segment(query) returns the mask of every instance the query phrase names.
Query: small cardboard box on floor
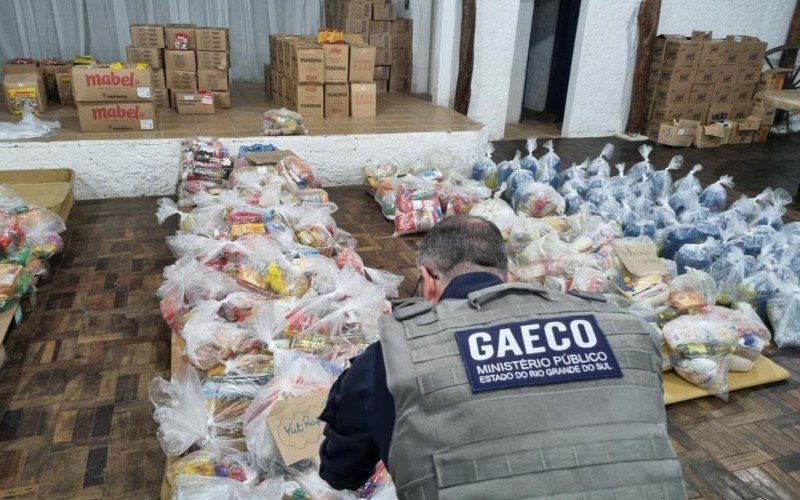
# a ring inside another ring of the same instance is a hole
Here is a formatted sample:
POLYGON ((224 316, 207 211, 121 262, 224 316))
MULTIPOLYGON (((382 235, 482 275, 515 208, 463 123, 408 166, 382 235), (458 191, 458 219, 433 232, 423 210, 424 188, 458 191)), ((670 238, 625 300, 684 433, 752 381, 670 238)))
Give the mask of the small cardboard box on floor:
POLYGON ((29 105, 35 108, 35 113, 44 113, 47 108, 47 98, 44 77, 41 69, 37 66, 30 65, 29 72, 9 73, 3 75, 3 95, 7 104, 9 111, 12 115, 21 115, 24 107, 29 105))
POLYGON ((356 117, 372 117, 376 116, 376 111, 377 91, 375 82, 369 83, 351 83, 350 93, 351 105, 351 116, 356 117))
POLYGON ((672 123, 661 123, 658 134, 658 143, 671 146, 686 147, 692 145, 700 125, 699 121, 681 119, 676 120, 672 123))
POLYGON ((195 91, 186 93, 176 92, 176 99, 177 113, 187 115, 215 114, 215 102, 214 95, 210 92, 195 91))
POLYGON ((350 116, 350 85, 347 83, 325 83, 324 117, 345 117, 350 116))

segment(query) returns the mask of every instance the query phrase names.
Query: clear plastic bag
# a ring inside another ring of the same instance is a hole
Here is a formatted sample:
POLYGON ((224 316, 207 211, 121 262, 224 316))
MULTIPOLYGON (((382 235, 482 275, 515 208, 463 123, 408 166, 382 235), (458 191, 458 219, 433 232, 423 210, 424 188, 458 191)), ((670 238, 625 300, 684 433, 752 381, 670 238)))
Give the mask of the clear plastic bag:
POLYGON ((396 194, 395 192, 400 182, 400 179, 395 177, 386 177, 379 180, 378 186, 374 195, 374 199, 381 208, 382 213, 387 220, 394 221, 395 213, 395 200, 396 194))
POLYGON ((686 176, 674 182, 672 189, 672 193, 679 193, 683 191, 692 191, 698 195, 702 192, 702 186, 699 180, 695 176, 696 173, 702 170, 702 165, 696 163, 686 176))
POLYGON ((263 133, 268 136, 291 135, 301 135, 306 133, 307 131, 303 124, 302 118, 299 113, 283 108, 265 111, 263 115, 263 133))
POLYGON ((763 321, 768 321, 767 310, 767 305, 774 296, 783 290, 792 288, 800 282, 795 274, 788 268, 768 257, 763 259, 757 271, 744 279, 739 285, 737 295, 735 300, 748 303, 763 321))
MULTIPOLYGON (((522 168, 520 157, 520 152, 516 151, 515 155, 512 160, 502 161, 497 165, 498 179, 498 186, 504 183, 509 183, 512 176, 522 168)), ((526 169, 531 175, 524 174, 526 177, 533 178, 535 171, 531 171, 526 169)))
POLYGON ((67 229, 60 216, 42 207, 32 206, 28 211, 17 216, 19 226, 25 236, 23 244, 31 249, 35 254, 44 259, 52 258, 56 254, 63 250, 63 241, 60 235, 67 229))
POLYGON ((35 117, 35 106, 25 104, 22 110, 22 119, 18 122, 0 122, 0 141, 13 141, 23 139, 40 137, 51 134, 61 128, 60 121, 48 121, 35 117))
POLYGON ((709 237, 705 242, 699 243, 689 243, 682 246, 673 256, 677 266, 679 275, 686 273, 688 268, 691 268, 702 271, 707 271, 710 267, 716 256, 720 250, 719 242, 709 237))
POLYGON ((688 268, 685 274, 680 275, 673 279, 669 284, 670 293, 669 298, 669 305, 678 311, 683 312, 690 312, 695 311, 704 306, 710 305, 714 305, 716 301, 717 291, 715 281, 708 273, 691 268, 688 268))
POLYGON ((700 309, 699 313, 703 319, 712 320, 718 323, 720 327, 726 329, 736 337, 737 341, 734 350, 728 357, 728 371, 746 372, 752 369, 755 361, 764 349, 769 345, 771 337, 769 330, 748 304, 739 302, 734 310, 726 307, 713 306, 706 306, 700 309))
POLYGON ((598 176, 605 177, 610 177, 611 173, 609 162, 614 152, 614 147, 612 143, 607 143, 604 147, 600 155, 589 163, 586 170, 587 176, 592 177, 598 176))
POLYGON ((750 226, 768 225, 776 230, 780 230, 783 224, 782 217, 786 211, 786 206, 791 203, 792 197, 787 191, 781 188, 774 190, 768 188, 758 196, 757 200, 761 208, 750 222, 750 226))
POLYGON ((162 198, 158 200, 158 209, 156 215, 160 225, 169 217, 173 215, 178 215, 180 220, 179 229, 184 232, 213 238, 223 234, 227 234, 229 227, 226 221, 227 206, 220 204, 211 204, 204 206, 199 206, 192 211, 188 213, 181 212, 175 202, 167 198, 162 198))
POLYGON ((543 169, 547 170, 551 169, 558 173, 560 173, 562 169, 562 165, 561 158, 555 153, 552 139, 548 141, 542 146, 549 151, 539 159, 539 164, 543 169))
MULTIPOLYGON (((537 147, 537 137, 529 137, 526 141, 526 149, 528 153, 526 156, 520 159, 520 167, 525 170, 529 171, 535 176, 539 169, 539 161, 533 156, 533 152, 537 147)), ((504 181, 501 175, 501 182, 504 181)))
POLYGON ((738 200, 732 203, 730 209, 739 214, 745 221, 750 222, 758 214, 760 207, 755 200, 743 194, 738 200))
POLYGON ((278 173, 284 177, 291 185, 296 185, 299 189, 317 188, 321 188, 322 186, 310 165, 296 156, 287 156, 279 161, 276 166, 278 173))
POLYGON ((522 215, 517 215, 514 220, 510 228, 506 245, 509 256, 514 257, 526 247, 535 241, 547 235, 554 233, 554 229, 548 224, 538 219, 529 217, 522 215))
POLYGON ((676 155, 671 160, 667 167, 664 170, 654 171, 650 178, 653 186, 653 196, 657 199, 669 196, 672 191, 673 181, 671 171, 680 169, 684 160, 682 156, 676 155))
POLYGON ((723 175, 719 180, 709 185, 700 193, 699 200, 700 204, 714 212, 720 212, 724 210, 727 204, 727 192, 725 188, 732 188, 734 184, 731 176, 727 175, 723 175))
POLYGON ((629 170, 627 174, 629 184, 630 183, 636 183, 641 181, 646 178, 648 178, 654 173, 655 169, 653 165, 649 160, 649 156, 652 151, 652 146, 643 143, 638 149, 638 151, 642 157, 642 160, 634 164, 629 170))
POLYGON ((505 239, 507 239, 510 231, 516 219, 516 214, 513 208, 507 203, 500 198, 506 186, 502 186, 492 197, 477 204, 470 210, 469 215, 480 217, 493 223, 500 229, 505 239))
POLYGON ((514 194, 512 199, 514 208, 516 213, 538 218, 547 216, 558 215, 563 215, 565 211, 565 202, 563 197, 550 185, 537 182, 528 182, 517 189, 514 194))
POLYGON ((699 205, 699 195, 691 190, 683 190, 675 193, 669 197, 669 205, 677 215, 680 215, 683 211, 699 205))
POLYGON ((426 232, 442 220, 443 216, 437 193, 433 185, 427 181, 411 176, 402 178, 396 192, 395 202, 394 235, 396 236, 426 232))
POLYGON ((448 180, 442 183, 442 190, 447 193, 446 212, 446 216, 449 217, 455 215, 466 215, 477 204, 491 196, 491 190, 483 184, 470 180, 463 179, 459 181, 448 180))
POLYGON ((498 167, 492 159, 492 155, 494 148, 491 143, 487 143, 485 150, 485 156, 477 161, 473 164, 471 178, 476 181, 481 182, 487 187, 492 190, 497 189, 500 183, 498 179, 498 167))
MULTIPOLYGON (((168 465, 165 478, 172 487, 174 493, 177 489, 180 498, 191 498, 187 496, 189 488, 194 489, 202 485, 207 486, 215 483, 204 481, 211 478, 228 480, 241 484, 252 484, 257 480, 259 473, 251 464, 252 455, 245 453, 238 453, 230 455, 222 456, 206 450, 198 450, 180 458, 168 465)), ((205 494, 211 493, 207 489, 205 494)))
POLYGON ((738 290, 739 285, 745 278, 749 276, 755 271, 756 261, 754 257, 745 255, 740 248, 733 247, 714 261, 709 269, 709 273, 716 283, 717 289, 716 303, 723 305, 728 305, 732 304, 738 290))
POLYGON ((381 160, 376 160, 372 159, 368 160, 361 165, 361 170, 365 187, 370 194, 374 194, 378 188, 381 179, 387 177, 395 177, 399 171, 400 165, 394 158, 385 158, 381 160))
POLYGON ((776 344, 779 348, 790 347, 800 347, 800 287, 796 286, 787 286, 769 299, 766 307, 768 318, 774 331, 774 339, 776 344))

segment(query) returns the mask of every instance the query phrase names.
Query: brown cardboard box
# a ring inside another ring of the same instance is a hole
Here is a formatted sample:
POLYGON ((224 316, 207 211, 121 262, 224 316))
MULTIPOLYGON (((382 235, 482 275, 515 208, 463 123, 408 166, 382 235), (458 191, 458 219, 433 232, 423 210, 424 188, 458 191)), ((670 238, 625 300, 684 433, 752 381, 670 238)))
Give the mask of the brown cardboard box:
POLYGON ((392 61, 392 52, 394 51, 383 49, 376 49, 376 53, 375 64, 378 65, 391 65, 392 61))
POLYGON ((655 92, 654 99, 655 106, 660 106, 686 104, 690 103, 690 96, 692 88, 692 83, 680 83, 668 86, 664 85, 659 85, 655 92))
POLYGON ((72 76, 71 71, 60 72, 56 74, 56 81, 58 93, 58 101, 64 106, 75 107, 75 102, 72 90, 72 76))
POLYGON ((21 115, 24 107, 27 103, 35 108, 35 113, 41 114, 47 110, 47 97, 43 73, 35 66, 32 71, 28 73, 17 73, 5 74, 3 77, 3 94, 10 113, 14 115, 21 115))
POLYGON ((324 56, 324 80, 326 83, 347 82, 349 75, 349 46, 346 44, 323 44, 324 56))
POLYGON ((377 80, 375 81, 376 87, 376 92, 379 93, 388 93, 389 91, 389 80, 377 80))
POLYGON ((658 139, 658 143, 671 146, 686 147, 690 146, 694 140, 697 129, 700 123, 696 121, 682 119, 672 122, 662 123, 659 128, 658 139))
POLYGON ((228 52, 208 51, 197 51, 196 55, 197 57, 197 69, 200 70, 211 69, 222 70, 226 70, 230 69, 230 61, 228 52))
POLYGON ((695 73, 697 69, 702 51, 703 45, 703 41, 699 40, 691 40, 679 35, 659 35, 659 38, 663 38, 665 42, 664 50, 661 64, 663 68, 674 68, 687 69, 695 73))
POLYGON ((176 101, 178 114, 196 115, 205 114, 215 114, 214 94, 208 92, 192 92, 188 93, 180 92, 176 92, 176 101))
POLYGON ((689 67, 682 67, 678 66, 672 67, 668 67, 662 66, 659 75, 659 82, 673 85, 679 83, 689 84, 695 81, 697 70, 697 66, 689 67))
POLYGON ((406 78, 410 79, 412 75, 412 66, 409 64, 405 64, 399 65, 392 65, 392 77, 399 78, 406 78))
POLYGON ((37 71, 41 71, 41 67, 38 61, 33 62, 35 63, 25 64, 14 64, 7 62, 3 65, 2 71, 3 75, 23 73, 29 73, 37 71))
POLYGON ((718 83, 719 79, 720 67, 716 64, 709 64, 703 65, 701 64, 698 68, 698 70, 695 76, 694 82, 700 84, 711 84, 718 83))
POLYGON ((198 27, 195 32, 196 40, 196 49, 204 51, 217 51, 226 52, 230 50, 229 35, 229 31, 227 28, 213 27, 198 27))
POLYGON ((713 147, 717 147, 721 145, 725 137, 725 126, 721 123, 713 123, 713 124, 697 127, 696 134, 693 142, 694 146, 700 148, 713 147))
POLYGON ((157 88, 153 90, 154 98, 154 102, 157 107, 162 107, 166 108, 170 107, 170 103, 169 92, 167 89, 161 89, 157 88))
POLYGON ((771 125, 765 125, 761 124, 756 132, 751 142, 763 142, 767 140, 770 131, 771 125))
POLYGON ((392 21, 385 21, 371 20, 369 28, 369 35, 380 34, 391 34, 390 29, 392 21))
POLYGON ((196 54, 194 50, 174 50, 168 49, 164 51, 164 56, 165 68, 168 70, 191 71, 197 71, 196 54))
POLYGON ((164 67, 164 60, 163 49, 159 48, 139 47, 134 47, 128 46, 126 49, 126 57, 128 63, 145 63, 149 65, 151 69, 160 69, 164 67))
POLYGON ((67 220, 74 203, 73 183, 74 179, 74 173, 73 169, 25 169, 0 171, 0 184, 8 184, 24 200, 30 205, 40 206, 58 214, 63 220, 67 220))
POLYGON ((374 34, 369 36, 369 44, 381 49, 406 49, 411 47, 411 38, 410 33, 401 35, 379 34, 374 34))
POLYGON ((150 69, 137 69, 130 65, 120 69, 111 69, 107 66, 73 66, 72 71, 72 81, 73 93, 77 102, 99 102, 126 101, 130 102, 151 101, 153 97, 152 73, 150 69))
POLYGON ((357 44, 364 44, 366 43, 363 35, 359 33, 344 33, 343 38, 343 42, 350 45, 357 44))
POLYGON ((78 102, 77 107, 79 120, 82 132, 111 132, 134 131, 152 131, 156 129, 156 105, 152 102, 114 102, 92 103, 78 102))
POLYGON ((752 114, 753 103, 748 101, 749 102, 734 102, 732 106, 730 111, 729 118, 733 120, 740 120, 744 119, 748 117, 752 114))
POLYGON ((704 118, 705 108, 697 108, 693 105, 687 104, 674 104, 653 109, 650 120, 659 123, 672 122, 672 120, 681 119, 693 120, 703 122, 703 120, 698 118, 704 118))
POLYGON ((58 101, 59 97, 56 79, 56 74, 62 72, 69 72, 72 65, 71 62, 51 60, 47 61, 43 60, 41 63, 41 67, 45 83, 46 94, 49 100, 58 101))
POLYGON ((367 19, 348 18, 344 20, 344 31, 350 33, 354 33, 361 34, 365 36, 369 36, 369 31, 370 21, 367 19))
POLYGON ((316 45, 304 45, 293 45, 292 60, 292 79, 298 82, 321 83, 325 83, 325 67, 324 50, 322 46, 316 45))
POLYGON ((229 82, 229 74, 227 70, 199 70, 197 73, 197 84, 199 89, 208 90, 225 91, 229 90, 230 83, 229 82))
POLYGON ((389 80, 391 71, 391 66, 385 65, 376 65, 374 68, 374 80, 389 80))
POLYGON ((703 122, 708 124, 716 122, 721 122, 727 120, 730 114, 732 107, 731 103, 712 103, 709 108, 707 114, 707 119, 703 122))
POLYGON ((131 45, 135 47, 164 48, 165 46, 165 40, 164 27, 160 25, 130 24, 131 45))
POLYGON ((164 26, 165 46, 167 49, 180 50, 196 50, 196 25, 192 24, 167 24, 164 26))
POLYGON ((735 85, 736 83, 739 70, 738 66, 735 64, 723 64, 718 66, 718 74, 717 79, 715 83, 726 85, 735 85))
MULTIPOLYGON (((391 51, 390 56, 390 64, 394 66, 397 65, 408 65, 412 64, 412 51, 408 49, 396 49, 391 51)), ((689 84, 691 81, 689 79, 689 84)))
POLYGON ((692 85, 689 101, 690 104, 698 104, 707 105, 712 101, 715 84, 697 84, 692 85))
POLYGON ((189 91, 198 89, 197 73, 196 72, 172 70, 165 70, 166 88, 177 90, 184 90, 189 91))
POLYGON ((377 3, 372 6, 372 19, 381 21, 394 20, 396 19, 396 5, 387 3, 379 4, 377 3))
POLYGON ((761 74, 760 70, 740 70, 737 74, 736 83, 737 86, 748 85, 752 84, 754 86, 759 82, 761 74))
POLYGON ((324 117, 345 117, 350 115, 350 104, 349 83, 326 83, 325 88, 324 117))
POLYGON ((345 18, 370 19, 372 15, 372 5, 368 3, 354 2, 341 2, 339 5, 338 17, 345 18))
POLYGON ((349 79, 353 82, 369 82, 373 80, 374 76, 374 71, 376 51, 375 47, 367 45, 350 45, 349 79))
POLYGON ((151 70, 152 80, 154 90, 155 89, 166 89, 165 69, 158 69, 156 70, 151 70))
POLYGON ((756 89, 760 91, 767 90, 782 90, 786 76, 794 70, 787 68, 771 68, 762 72, 756 89))
POLYGON ((759 92, 756 92, 753 97, 753 104, 752 115, 761 119, 762 125, 772 125, 774 122, 777 110, 763 99, 763 95, 759 92))
POLYGON ((212 93, 214 97, 214 104, 216 109, 230 109, 231 105, 230 91, 213 91, 212 93))
POLYGON ((760 126, 760 121, 756 118, 752 117, 748 117, 740 120, 730 120, 732 126, 729 144, 742 144, 751 143, 756 132, 760 126))
POLYGON ((392 22, 390 26, 390 34, 398 34, 406 32, 411 32, 413 29, 412 20, 408 18, 398 18, 392 22))
POLYGON ((702 46, 702 50, 700 58, 700 66, 714 65, 721 64, 726 61, 727 57, 726 55, 729 51, 729 46, 727 41, 723 39, 716 40, 708 40, 703 42, 702 46))
POLYGON ((711 105, 726 104, 733 104, 734 87, 731 85, 716 84, 714 88, 711 100, 711 105))
POLYGON ((406 92, 410 91, 410 80, 406 78, 393 78, 389 80, 389 92, 406 92))
POLYGON ((376 102, 377 100, 376 83, 351 83, 351 115, 354 117, 371 117, 376 116, 376 102))
POLYGON ((755 86, 754 84, 745 84, 741 85, 737 85, 734 89, 733 98, 733 103, 747 102, 751 102, 753 97, 755 86))
POLYGON ((296 110, 300 113, 303 118, 324 118, 324 85, 316 83, 293 83, 290 94, 292 94, 290 99, 296 106, 296 110))

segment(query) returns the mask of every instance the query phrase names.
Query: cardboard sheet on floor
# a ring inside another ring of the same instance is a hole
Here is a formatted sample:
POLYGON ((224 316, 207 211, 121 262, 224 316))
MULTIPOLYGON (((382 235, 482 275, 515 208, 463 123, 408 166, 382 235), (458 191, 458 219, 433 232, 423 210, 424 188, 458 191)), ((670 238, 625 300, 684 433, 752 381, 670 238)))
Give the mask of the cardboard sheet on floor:
MULTIPOLYGON (((729 372, 729 391, 734 391, 789 379, 790 375, 788 371, 774 362, 763 356, 759 356, 756 361, 752 370, 748 372, 729 372)), ((684 380, 674 372, 668 372, 663 375, 664 403, 667 405, 704 397, 711 395, 709 392, 684 380)))
POLYGON ((18 302, 16 302, 8 309, 0 313, 0 345, 4 342, 6 336, 9 329, 13 323, 19 323, 22 318, 22 312, 18 302))
POLYGON ((35 205, 42 206, 58 214, 66 221, 74 203, 73 188, 74 172, 70 169, 31 169, 27 170, 10 170, 0 171, 0 184, 8 184, 27 202, 35 205))

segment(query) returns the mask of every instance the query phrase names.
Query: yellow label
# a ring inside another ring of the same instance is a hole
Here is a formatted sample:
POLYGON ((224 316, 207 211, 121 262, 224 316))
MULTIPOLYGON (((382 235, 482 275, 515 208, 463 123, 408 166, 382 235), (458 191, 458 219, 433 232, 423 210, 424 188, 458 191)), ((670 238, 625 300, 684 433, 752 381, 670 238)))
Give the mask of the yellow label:
POLYGON ((33 108, 35 114, 38 114, 37 103, 37 87, 19 87, 17 88, 9 88, 7 91, 7 98, 13 110, 13 115, 21 115, 23 109, 26 104, 30 104, 33 108))
POLYGON ((252 234, 261 234, 265 233, 264 223, 246 223, 244 224, 234 224, 231 226, 230 235, 232 237, 238 237, 243 235, 252 234))

